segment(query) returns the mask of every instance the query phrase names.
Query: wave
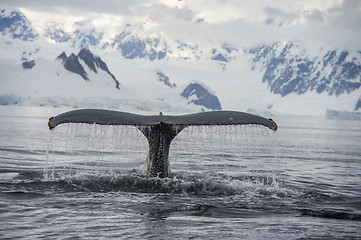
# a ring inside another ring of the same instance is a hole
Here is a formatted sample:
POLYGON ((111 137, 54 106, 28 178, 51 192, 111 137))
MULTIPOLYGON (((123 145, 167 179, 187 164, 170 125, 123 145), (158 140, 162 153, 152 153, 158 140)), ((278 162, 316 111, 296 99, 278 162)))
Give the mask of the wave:
MULTIPOLYGON (((131 173, 133 174, 115 174, 95 176, 89 175, 64 179, 62 181, 67 183, 72 188, 79 190, 93 192, 106 192, 119 191, 130 192, 153 193, 183 194, 187 195, 206 196, 214 196, 218 197, 238 195, 243 194, 248 191, 255 191, 264 181, 262 180, 257 183, 242 181, 223 176, 213 177, 215 176, 175 175, 171 178, 151 178, 140 176, 142 175, 131 173)), ((270 184, 265 184, 263 188, 269 188, 270 184)))
MULTIPOLYGON (((230 176, 223 174, 216 174, 210 175, 202 173, 197 174, 177 173, 171 178, 151 178, 141 176, 137 170, 123 172, 64 175, 57 173, 54 180, 45 180, 43 172, 37 171, 25 171, 17 173, 3 173, 4 177, 0 184, 0 197, 6 199, 31 199, 57 195, 58 196, 84 194, 96 195, 101 194, 150 194, 150 196, 180 196, 192 199, 207 199, 206 202, 179 206, 174 209, 170 206, 159 211, 184 212, 195 215, 238 217, 243 216, 254 217, 268 213, 294 214, 298 216, 306 216, 322 218, 361 221, 361 216, 356 209, 344 208, 342 199, 333 197, 315 190, 306 192, 303 188, 295 189, 295 187, 284 182, 275 176, 264 173, 249 175, 230 176), (324 204, 333 202, 339 209, 330 209, 324 204), (313 207, 307 208, 312 203, 313 207)), ((160 213, 156 211, 148 214, 156 214, 160 213)))
POLYGON ((116 192, 121 191, 125 192, 148 193, 158 193, 181 194, 201 196, 215 196, 219 197, 224 196, 243 195, 252 192, 258 194, 280 194, 285 191, 279 184, 280 181, 275 176, 238 176, 234 177, 221 174, 208 175, 204 174, 189 174, 181 173, 175 174, 170 178, 145 177, 139 174, 138 170, 132 170, 127 172, 97 173, 86 174, 76 173, 72 175, 59 173, 58 171, 52 180, 45 180, 43 172, 35 171, 22 171, 18 175, 14 174, 14 178, 8 179, 12 187, 19 189, 32 189, 43 192, 56 190, 58 192, 116 192))
POLYGON ((0 148, 0 151, 9 152, 19 154, 28 155, 32 154, 30 155, 43 155, 45 154, 45 150, 37 150, 25 149, 17 148, 13 147, 15 148, 0 148))
POLYGON ((307 216, 324 218, 333 219, 350 220, 357 221, 361 221, 361 214, 343 211, 344 210, 334 210, 324 209, 320 210, 306 209, 302 209, 300 210, 303 216, 307 216))

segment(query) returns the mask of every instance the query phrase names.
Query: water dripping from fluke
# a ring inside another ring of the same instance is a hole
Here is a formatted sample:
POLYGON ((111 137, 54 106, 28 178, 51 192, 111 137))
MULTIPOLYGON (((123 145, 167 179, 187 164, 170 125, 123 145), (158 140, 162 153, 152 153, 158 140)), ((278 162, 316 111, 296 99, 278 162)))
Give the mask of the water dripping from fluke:
MULTIPOLYGON (((206 112, 183 115, 176 116, 164 115, 161 113, 158 115, 142 115, 116 111, 92 109, 82 109, 63 113, 49 119, 48 125, 49 129, 53 131, 58 125, 66 123, 86 124, 90 124, 94 126, 92 130, 96 132, 99 130, 101 135, 100 139, 92 138, 101 145, 99 153, 97 154, 98 158, 93 165, 97 166, 102 165, 103 160, 102 154, 114 154, 110 152, 103 151, 105 146, 104 139, 109 131, 108 127, 105 129, 97 129, 96 125, 103 125, 107 126, 120 125, 134 127, 139 130, 146 138, 148 142, 148 152, 145 164, 143 170, 143 176, 150 177, 166 178, 171 176, 171 172, 169 160, 169 151, 172 140, 183 130, 186 128, 196 126, 206 126, 243 125, 253 125, 262 126, 277 131, 277 124, 271 119, 267 119, 259 116, 243 112, 229 111, 222 111, 206 112)), ((225 136, 223 141, 227 141, 227 132, 222 132, 225 136)), ((53 164, 52 179, 54 176, 54 166, 53 164)), ((50 161, 47 156, 47 165, 50 161)), ((124 133, 128 134, 128 128, 124 133)), ((200 133, 202 138, 204 133, 200 133)), ((54 144, 52 140, 50 146, 54 144)), ((70 146, 75 147, 74 143, 70 146)), ((52 152, 48 149, 47 153, 52 152)), ((67 142, 70 139, 66 138, 67 142)))

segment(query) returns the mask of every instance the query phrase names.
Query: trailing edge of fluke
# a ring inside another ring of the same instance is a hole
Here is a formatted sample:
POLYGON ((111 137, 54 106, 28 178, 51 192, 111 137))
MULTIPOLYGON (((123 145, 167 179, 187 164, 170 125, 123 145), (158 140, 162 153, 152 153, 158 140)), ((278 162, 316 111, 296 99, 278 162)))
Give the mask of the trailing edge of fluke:
POLYGON ((81 123, 105 125, 131 125, 137 127, 144 135, 147 139, 149 144, 149 150, 147 159, 143 171, 143 175, 150 177, 169 177, 171 173, 170 168, 170 164, 168 158, 170 145, 175 136, 185 128, 189 126, 214 125, 248 125, 246 124, 262 125, 276 131, 278 126, 272 119, 268 119, 255 115, 242 112, 230 111, 220 111, 206 112, 174 116, 168 116, 161 113, 158 115, 141 115, 124 112, 106 110, 88 109, 84 109, 66 112, 50 118, 48 124, 50 130, 61 124, 66 123, 81 123))
POLYGON ((198 125, 246 125, 251 124, 258 125, 262 125, 276 131, 277 129, 277 124, 272 119, 268 119, 255 115, 247 113, 234 111, 219 111, 205 112, 173 116, 160 114, 158 115, 142 115, 109 110, 93 109, 80 109, 66 112, 50 118, 48 123, 49 129, 53 129, 60 124, 65 123, 83 123, 105 125, 122 125, 145 126, 151 126, 162 123, 187 127, 187 126, 198 125))

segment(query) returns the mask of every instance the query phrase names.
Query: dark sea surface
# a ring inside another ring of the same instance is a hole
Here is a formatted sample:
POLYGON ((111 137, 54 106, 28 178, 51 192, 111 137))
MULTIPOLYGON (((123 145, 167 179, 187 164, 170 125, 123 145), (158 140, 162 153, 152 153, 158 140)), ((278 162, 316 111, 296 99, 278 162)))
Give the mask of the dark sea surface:
POLYGON ((170 158, 172 177, 164 179, 142 177, 141 173, 147 154, 147 141, 135 127, 103 126, 80 124, 64 124, 49 132, 47 126, 48 118, 66 110, 59 108, 0 106, 0 239, 361 239, 361 121, 342 121, 303 117, 274 117, 280 129, 276 132, 257 126, 201 127, 187 128, 178 135, 171 145, 170 158))

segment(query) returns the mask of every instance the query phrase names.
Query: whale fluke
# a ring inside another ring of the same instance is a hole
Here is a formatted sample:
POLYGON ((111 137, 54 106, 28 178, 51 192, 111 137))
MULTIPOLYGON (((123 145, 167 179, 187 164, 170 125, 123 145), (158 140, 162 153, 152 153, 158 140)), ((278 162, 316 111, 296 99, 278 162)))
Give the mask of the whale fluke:
POLYGON ((48 126, 51 130, 60 124, 67 123, 81 123, 105 125, 131 125, 137 127, 145 136, 148 140, 149 146, 149 151, 147 160, 143 172, 144 175, 154 177, 168 177, 170 174, 170 165, 168 159, 170 143, 178 133, 188 126, 213 125, 245 125, 249 124, 265 126, 275 131, 277 130, 277 125, 272 119, 268 119, 255 115, 247 113, 234 111, 218 111, 197 113, 173 116, 160 114, 158 115, 142 115, 116 111, 95 109, 81 109, 63 113, 49 119, 48 126))
POLYGON ((64 123, 83 123, 105 125, 122 125, 145 126, 151 126, 162 123, 185 126, 198 125, 242 125, 251 124, 262 125, 276 131, 277 127, 276 123, 271 119, 267 119, 259 116, 247 113, 234 111, 222 111, 204 112, 191 114, 172 116, 168 116, 161 113, 158 115, 142 115, 110 110, 92 109, 81 109, 79 110, 75 110, 63 113, 49 119, 49 128, 52 129, 58 125, 64 123))

